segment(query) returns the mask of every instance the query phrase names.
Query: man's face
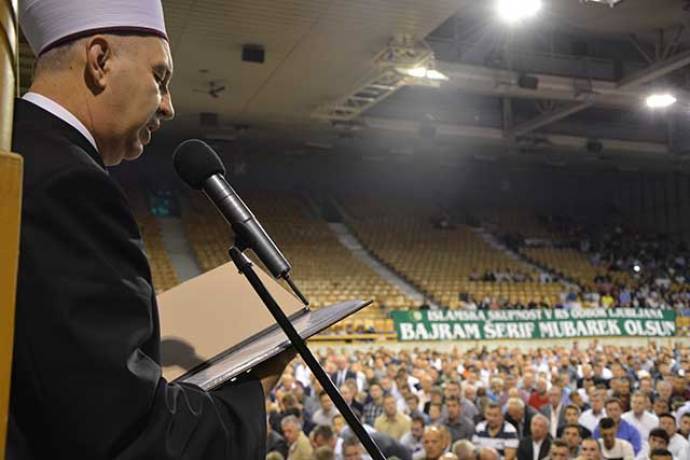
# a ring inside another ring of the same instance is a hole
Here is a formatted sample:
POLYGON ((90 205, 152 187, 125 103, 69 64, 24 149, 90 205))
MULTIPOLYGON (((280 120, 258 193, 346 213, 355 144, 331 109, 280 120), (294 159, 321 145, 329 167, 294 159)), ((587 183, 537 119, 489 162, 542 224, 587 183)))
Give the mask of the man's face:
POLYGON ((657 384, 657 391, 660 397, 667 400, 670 399, 672 392, 672 385, 665 381, 659 381, 657 384))
POLYGON ((390 417, 392 417, 396 414, 397 410, 396 400, 392 397, 387 397, 384 401, 384 405, 383 405, 385 413, 390 417))
POLYGON ((423 437, 424 433, 424 425, 419 421, 413 421, 411 427, 411 433, 415 439, 420 439, 423 437))
POLYGON ((383 392, 380 386, 376 385, 372 385, 370 388, 370 394, 373 400, 379 400, 383 394, 383 392))
POLYGON ((489 427, 493 428, 497 428, 501 425, 502 421, 502 416, 500 408, 487 408, 485 412, 485 417, 489 427))
POLYGON ((512 403, 508 403, 507 410, 508 413, 514 420, 519 421, 524 417, 524 409, 518 404, 512 403))
POLYGON ((338 434, 341 432, 345 425, 344 419, 341 415, 337 415, 333 418, 332 423, 332 428, 334 432, 334 433, 338 434))
POLYGON ((616 430, 615 426, 610 428, 600 430, 602 440, 604 441, 604 444, 608 450, 614 447, 615 442, 616 430))
POLYGON ((582 443, 580 454, 587 460, 600 460, 600 455, 598 442, 593 439, 585 439, 582 443))
POLYGON ((446 398, 451 397, 460 397, 460 386, 453 382, 449 382, 444 389, 444 394, 446 398))
POLYGON ((575 448, 580 445, 581 439, 579 429, 572 427, 567 427, 563 433, 563 437, 565 441, 571 449, 575 448))
POLYGON ((550 403, 553 407, 557 407, 558 405, 561 401, 562 395, 560 387, 556 386, 554 386, 549 389, 548 394, 548 398, 550 403))
POLYGON ((635 414, 639 416, 640 415, 644 412, 646 405, 645 399, 643 396, 637 395, 632 398, 631 403, 631 408, 635 414))
POLYGON ((668 403, 664 400, 660 398, 657 398, 654 402, 653 406, 655 414, 659 415, 663 413, 668 412, 669 408, 668 407, 668 403))
POLYGON ((610 403, 606 405, 606 409, 607 415, 613 419, 617 424, 620 420, 622 413, 622 411, 620 405, 616 402, 610 402, 610 403))
POLYGON ((152 133, 159 129, 161 121, 172 119, 175 115, 168 86, 173 70, 173 64, 168 42, 160 38, 151 36, 129 36, 107 39, 111 45, 112 54, 103 65, 104 69, 101 92, 97 96, 102 103, 99 107, 100 112, 95 115, 92 128, 105 165, 117 165, 124 159, 131 160, 138 158, 143 152, 144 146, 150 142, 152 133))
POLYGON ((340 387, 340 392, 344 400, 349 403, 352 401, 352 393, 349 387, 345 385, 344 385, 340 387))
POLYGON ((551 449, 550 454, 550 460, 568 460, 568 454, 569 456, 568 448, 566 447, 557 447, 555 446, 551 449))
POLYGON ((320 399, 321 407, 322 408, 324 412, 330 412, 333 407, 333 403, 328 395, 324 394, 325 395, 322 395, 320 399))
POLYGON ((283 435, 286 441, 291 445, 296 442, 299 436, 300 431, 299 427, 291 423, 287 423, 282 426, 283 435))
POLYGON ((681 432, 685 434, 686 438, 689 433, 690 435, 690 416, 683 416, 681 419, 679 428, 681 432))
POLYGON ((640 391, 644 391, 646 393, 650 393, 652 389, 652 380, 649 378, 642 378, 640 381, 639 387, 640 391))
POLYGON ((347 445, 343 451, 343 455, 345 460, 362 460, 361 449, 359 445, 347 445))
POLYGON ((669 438, 673 436, 676 430, 676 426, 675 421, 672 417, 661 417, 659 420, 659 426, 666 431, 669 435, 669 438))
POLYGON ((578 411, 572 408, 570 408, 565 410, 565 419, 567 424, 577 424, 579 419, 579 416, 578 411))
POLYGON ((546 421, 541 417, 534 417, 531 421, 531 432, 533 439, 538 441, 544 439, 548 433, 548 427, 546 421))
POLYGON ((592 395, 591 400, 592 408, 593 412, 599 413, 603 409, 604 399, 601 393, 601 392, 597 391, 592 395))
POLYGON ((650 436, 648 441, 649 445, 649 448, 650 452, 655 449, 665 449, 668 447, 668 443, 662 438, 655 436, 650 436))
POLYGON ((435 460, 439 458, 443 453, 445 449, 444 436, 440 430, 435 429, 433 430, 428 430, 424 435, 423 441, 424 447, 426 454, 428 460, 435 460))
POLYGON ((460 419, 459 418, 461 414, 461 407, 457 400, 451 400, 447 402, 447 411, 449 419, 454 420, 460 419))

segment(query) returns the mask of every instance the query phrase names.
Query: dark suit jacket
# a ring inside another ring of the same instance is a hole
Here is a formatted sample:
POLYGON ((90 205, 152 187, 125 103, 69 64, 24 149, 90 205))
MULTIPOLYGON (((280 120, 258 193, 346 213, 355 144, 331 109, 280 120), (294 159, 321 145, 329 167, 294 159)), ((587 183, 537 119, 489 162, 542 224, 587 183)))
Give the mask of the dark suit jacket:
POLYGON ((337 378, 340 371, 330 374, 330 377, 336 386, 342 385, 345 381, 349 379, 354 379, 355 381, 357 377, 355 372, 352 371, 348 369, 345 374, 345 378, 343 382, 338 382, 337 378))
MULTIPOLYGON (((562 404, 561 409, 558 415, 558 427, 562 427, 565 423, 565 410, 566 404, 562 404)), ((546 404, 548 405, 543 406, 540 412, 550 420, 552 412, 552 408, 551 404, 546 404)))
MULTIPOLYGON (((534 454, 532 442, 532 437, 525 437, 520 440, 518 447, 517 454, 517 460, 533 460, 533 454, 534 454)), ((551 439, 548 435, 540 447, 539 456, 538 455, 539 460, 540 460, 548 456, 551 444, 551 439)))
POLYGON ((223 459, 265 459, 266 419, 262 387, 254 378, 209 393, 188 384, 170 384, 161 377, 159 349, 160 337, 157 306, 148 263, 139 231, 124 194, 108 174, 97 151, 76 129, 30 102, 17 99, 15 108, 13 150, 24 157, 24 187, 10 414, 14 423, 8 443, 13 454, 28 447, 23 458, 82 459, 223 459))
POLYGON ((518 437, 520 438, 532 435, 531 434, 531 421, 533 417, 537 414, 537 411, 530 406, 525 406, 523 420, 519 421, 512 418, 509 413, 505 413, 505 420, 510 423, 515 427, 518 432, 518 437), (519 429, 521 424, 522 431, 519 429))

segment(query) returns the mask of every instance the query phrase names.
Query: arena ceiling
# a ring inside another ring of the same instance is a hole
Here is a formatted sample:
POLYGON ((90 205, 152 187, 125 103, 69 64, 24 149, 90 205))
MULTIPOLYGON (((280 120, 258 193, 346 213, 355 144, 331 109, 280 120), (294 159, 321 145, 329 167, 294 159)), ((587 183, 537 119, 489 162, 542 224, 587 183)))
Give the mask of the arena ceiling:
MULTIPOLYGON (((579 160, 600 160, 604 157, 615 162, 653 161, 656 166, 688 171, 685 153, 690 151, 690 137, 684 133, 690 110, 690 30, 686 30, 689 1, 681 0, 624 0, 614 8, 581 0, 548 0, 540 16, 528 22, 510 27, 496 20, 491 1, 461 0, 163 0, 176 66, 173 89, 178 118, 162 133, 169 136, 189 135, 213 137, 232 141, 242 136, 270 141, 280 154, 310 147, 329 152, 357 148, 388 152, 409 152, 437 147, 450 155, 456 152, 489 157, 506 155, 557 164, 579 160), (412 54, 450 77, 435 87, 409 80, 383 85, 376 79, 398 62, 391 55, 407 46, 412 54), (643 106, 643 96, 656 87, 672 89, 680 101, 669 111, 652 113, 643 106), (265 63, 242 62, 243 45, 260 45, 265 51, 265 63), (523 74, 538 78, 538 89, 522 88, 518 81, 523 74), (373 85, 389 88, 368 99, 361 93, 373 85), (334 110, 360 100, 359 108, 345 113, 334 110)), ((24 76, 31 70, 26 46, 22 58, 24 76)))

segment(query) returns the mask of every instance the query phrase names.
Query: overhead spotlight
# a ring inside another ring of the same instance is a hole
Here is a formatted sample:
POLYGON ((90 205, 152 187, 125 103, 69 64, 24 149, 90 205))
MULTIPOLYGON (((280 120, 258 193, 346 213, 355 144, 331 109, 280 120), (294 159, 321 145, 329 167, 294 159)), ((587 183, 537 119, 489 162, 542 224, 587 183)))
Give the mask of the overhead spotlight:
POLYGON ((651 109, 661 109, 669 107, 677 102, 677 100, 672 94, 668 93, 656 93, 648 96, 646 100, 646 105, 651 109))
POLYGON ((432 80, 437 81, 447 81, 448 77, 439 71, 434 69, 430 69, 426 67, 420 66, 421 67, 407 68, 395 68, 401 74, 416 78, 432 80))
POLYGON ((506 22, 511 23, 517 23, 536 15, 542 9, 542 0, 498 0, 496 6, 499 17, 506 22))

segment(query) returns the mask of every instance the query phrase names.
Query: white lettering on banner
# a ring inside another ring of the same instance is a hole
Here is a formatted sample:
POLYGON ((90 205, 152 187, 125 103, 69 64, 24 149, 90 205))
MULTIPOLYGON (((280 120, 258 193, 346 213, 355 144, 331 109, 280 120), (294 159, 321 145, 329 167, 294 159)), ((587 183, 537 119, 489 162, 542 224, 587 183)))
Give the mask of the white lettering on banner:
POLYGON ((400 341, 425 340, 450 341, 455 340, 532 339, 548 339, 613 336, 662 337, 676 336, 675 315, 660 311, 641 312, 633 309, 623 309, 625 317, 619 313, 602 309, 590 310, 490 311, 486 312, 464 312, 460 311, 400 312, 393 312, 400 341), (491 318, 490 320, 478 320, 481 315, 491 318))
POLYGON ((404 341, 410 340, 414 340, 415 338, 414 325, 409 323, 400 323, 399 327, 400 331, 400 339, 404 341))
POLYGON ((594 308, 589 309, 579 309, 571 310, 570 314, 573 319, 580 319, 603 318, 607 318, 608 316, 606 310, 602 309, 594 308))
POLYGON ((617 309, 606 310, 610 317, 617 318, 642 319, 664 319, 662 310, 650 309, 641 309, 637 310, 632 308, 619 308, 617 309))

